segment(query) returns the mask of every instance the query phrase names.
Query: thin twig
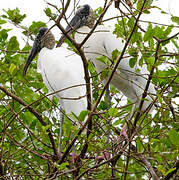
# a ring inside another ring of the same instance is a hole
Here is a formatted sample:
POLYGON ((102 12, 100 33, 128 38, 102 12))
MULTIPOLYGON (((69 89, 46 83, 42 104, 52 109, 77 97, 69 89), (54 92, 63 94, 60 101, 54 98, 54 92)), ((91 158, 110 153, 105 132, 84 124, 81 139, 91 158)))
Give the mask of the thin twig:
POLYGON ((28 51, 20 51, 18 50, 16 51, 4 49, 0 49, 0 51, 8 53, 15 53, 24 54, 28 54, 30 52, 28 51))
POLYGON ((15 143, 15 144, 23 149, 24 149, 31 153, 36 155, 42 159, 44 160, 48 160, 48 157, 45 156, 38 153, 39 152, 34 151, 29 148, 28 149, 28 145, 26 146, 22 144, 15 140, 16 139, 7 132, 4 133, 15 143))

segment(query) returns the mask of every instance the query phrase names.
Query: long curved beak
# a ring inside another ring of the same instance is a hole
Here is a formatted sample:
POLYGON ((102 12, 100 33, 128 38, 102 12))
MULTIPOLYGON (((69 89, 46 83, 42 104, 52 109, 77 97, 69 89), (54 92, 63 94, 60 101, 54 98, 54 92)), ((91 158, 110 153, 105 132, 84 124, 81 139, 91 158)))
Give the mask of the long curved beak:
POLYGON ((23 76, 25 76, 28 68, 30 64, 35 57, 38 53, 40 48, 39 47, 39 43, 35 40, 32 48, 30 52, 26 61, 26 63, 24 67, 23 74, 23 76))
MULTIPOLYGON (((69 23, 67 27, 65 29, 66 33, 68 33, 68 35, 71 35, 73 32, 81 27, 83 23, 83 19, 81 18, 80 17, 78 14, 76 14, 69 23)), ((60 47, 65 40, 66 38, 65 34, 63 34, 58 42, 56 47, 60 47)))

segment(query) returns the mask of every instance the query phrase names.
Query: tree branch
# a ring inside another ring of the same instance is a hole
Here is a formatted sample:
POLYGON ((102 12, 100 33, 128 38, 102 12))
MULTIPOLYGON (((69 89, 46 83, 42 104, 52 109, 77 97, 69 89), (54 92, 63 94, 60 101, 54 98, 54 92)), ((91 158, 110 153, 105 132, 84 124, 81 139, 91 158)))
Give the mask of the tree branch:
MULTIPOLYGON (((0 86, 0 90, 4 92, 5 94, 9 96, 13 99, 18 102, 22 105, 26 107, 27 107, 27 108, 40 122, 43 126, 47 126, 47 124, 43 119, 41 114, 40 114, 36 111, 24 101, 20 98, 16 96, 16 95, 12 93, 7 91, 4 87, 0 86)), ((48 135, 53 148, 54 154, 55 155, 57 156, 57 151, 56 146, 52 133, 50 129, 47 129, 48 135)))
POLYGON ((155 172, 151 164, 150 163, 142 154, 138 153, 137 152, 137 148, 133 145, 131 145, 131 149, 135 152, 134 155, 136 157, 146 166, 148 170, 151 175, 153 180, 159 180, 159 178, 155 172))
POLYGON ((141 111, 144 101, 145 97, 147 96, 147 92, 152 78, 152 74, 154 73, 155 65, 156 64, 158 59, 159 59, 158 52, 159 54, 159 48, 161 43, 169 40, 175 37, 179 34, 179 32, 170 37, 162 40, 157 38, 156 36, 155 38, 157 41, 157 43, 155 55, 155 61, 153 66, 150 72, 149 78, 148 78, 146 86, 142 95, 141 101, 140 102, 139 109, 136 116, 134 122, 134 124, 133 133, 135 129, 138 121, 141 115, 141 111))

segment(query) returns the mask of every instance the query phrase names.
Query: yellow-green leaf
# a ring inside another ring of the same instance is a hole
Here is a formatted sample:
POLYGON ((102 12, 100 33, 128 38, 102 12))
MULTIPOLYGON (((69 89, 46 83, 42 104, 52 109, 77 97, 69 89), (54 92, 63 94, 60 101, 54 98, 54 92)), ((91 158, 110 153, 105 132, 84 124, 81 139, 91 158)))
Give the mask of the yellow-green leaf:
POLYGON ((9 68, 9 71, 11 75, 12 75, 15 69, 16 69, 16 65, 15 65, 12 63, 9 68))
POLYGON ((110 108, 109 111, 109 115, 113 117, 116 117, 119 111, 117 108, 110 108))
POLYGON ((172 144, 175 146, 179 148, 179 133, 174 130, 171 130, 169 133, 169 138, 172 144))

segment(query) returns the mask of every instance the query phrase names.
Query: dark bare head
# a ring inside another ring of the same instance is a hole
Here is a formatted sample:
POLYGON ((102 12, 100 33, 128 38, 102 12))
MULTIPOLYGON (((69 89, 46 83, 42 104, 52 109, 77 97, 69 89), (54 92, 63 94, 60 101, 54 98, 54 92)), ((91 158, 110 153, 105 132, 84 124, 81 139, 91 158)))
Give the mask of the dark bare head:
MULTIPOLYGON (((65 31, 66 29, 66 31, 69 35, 76 30, 84 26, 89 26, 87 27, 92 28, 96 19, 96 17, 94 13, 94 12, 90 6, 86 4, 87 5, 84 5, 77 11, 75 15, 69 23, 70 24, 66 27, 65 31)), ((57 45, 57 47, 61 46, 61 44, 65 41, 66 37, 64 34, 63 34, 60 39, 57 45)))
POLYGON ((49 30, 48 32, 48 28, 43 27, 41 28, 40 28, 39 32, 36 37, 31 50, 28 56, 26 63, 24 67, 23 75, 25 75, 29 66, 32 61, 40 51, 41 49, 45 47, 49 49, 53 49, 53 48, 55 45, 55 39, 53 35, 49 30))

